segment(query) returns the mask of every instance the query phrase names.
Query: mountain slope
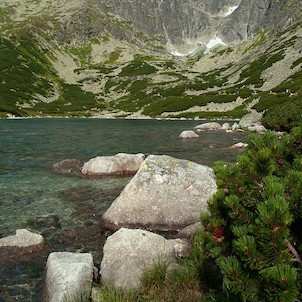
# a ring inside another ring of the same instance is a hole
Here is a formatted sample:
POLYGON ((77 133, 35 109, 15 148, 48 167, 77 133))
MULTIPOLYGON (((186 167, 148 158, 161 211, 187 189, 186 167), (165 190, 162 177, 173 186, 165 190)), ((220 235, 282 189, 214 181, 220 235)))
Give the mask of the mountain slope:
POLYGON ((138 117, 142 115, 156 117, 227 117, 238 118, 250 110, 267 111, 267 116, 274 106, 289 101, 285 89, 290 88, 294 93, 290 101, 300 98, 301 40, 301 28, 298 1, 241 0, 199 1, 195 0, 181 1, 104 1, 100 0, 56 1, 43 0, 39 2, 15 0, 8 2, 1 0, 0 5, 1 38, 0 43, 1 59, 0 90, 0 112, 4 115, 49 115, 138 117))

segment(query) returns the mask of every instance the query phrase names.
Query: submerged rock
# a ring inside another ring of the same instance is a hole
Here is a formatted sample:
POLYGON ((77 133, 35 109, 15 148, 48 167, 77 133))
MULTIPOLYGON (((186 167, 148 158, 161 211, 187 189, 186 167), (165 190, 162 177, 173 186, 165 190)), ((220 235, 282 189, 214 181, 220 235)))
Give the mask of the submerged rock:
POLYGON ((93 256, 89 253, 84 253, 56 252, 50 254, 47 261, 46 270, 46 276, 45 293, 46 297, 45 301, 52 302, 81 301, 89 298, 91 290, 93 277, 93 256))
POLYGON ((86 175, 104 176, 109 175, 132 175, 136 173, 144 159, 145 155, 140 153, 138 154, 131 154, 119 153, 113 156, 101 156, 91 159, 87 162, 85 162, 82 169, 82 173, 86 175))
POLYGON ((213 195, 217 189, 214 172, 211 168, 192 162, 171 157, 164 155, 150 155, 145 160, 136 174, 102 217, 102 221, 105 227, 114 230, 124 227, 141 227, 152 230, 163 231, 177 231, 187 226, 199 221, 200 213, 207 211, 207 202, 213 195))
POLYGON ((19 229, 16 231, 16 235, 5 237, 0 239, 0 263, 4 264, 11 261, 26 261, 31 259, 31 258, 39 256, 45 252, 46 248, 45 242, 43 236, 31 232, 25 229, 19 229))
POLYGON ((83 165, 81 161, 74 159, 66 159, 53 165, 53 168, 55 172, 62 174, 73 175, 77 175, 77 176, 81 175, 81 170, 83 165))

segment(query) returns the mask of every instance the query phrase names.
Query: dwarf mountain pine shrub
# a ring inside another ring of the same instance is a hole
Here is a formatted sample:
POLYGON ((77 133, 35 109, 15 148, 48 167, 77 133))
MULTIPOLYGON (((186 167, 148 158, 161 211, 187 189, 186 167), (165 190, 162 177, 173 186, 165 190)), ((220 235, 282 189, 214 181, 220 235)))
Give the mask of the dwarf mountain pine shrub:
MULTIPOLYGON (((302 238, 301 234, 302 220, 302 126, 295 128, 280 141, 273 132, 267 132, 263 136, 251 135, 248 139, 249 146, 245 153, 238 158, 236 164, 225 165, 221 162, 217 163, 214 169, 217 177, 218 191, 209 203, 209 214, 203 214, 201 219, 205 229, 202 235, 200 251, 204 254, 203 267, 208 263, 212 263, 220 270, 222 282, 215 285, 216 292, 223 292, 230 301, 268 301, 281 302, 301 301, 302 294, 301 281, 302 274, 301 270, 302 238)), ((202 279, 206 279, 207 271, 200 273, 202 279)))

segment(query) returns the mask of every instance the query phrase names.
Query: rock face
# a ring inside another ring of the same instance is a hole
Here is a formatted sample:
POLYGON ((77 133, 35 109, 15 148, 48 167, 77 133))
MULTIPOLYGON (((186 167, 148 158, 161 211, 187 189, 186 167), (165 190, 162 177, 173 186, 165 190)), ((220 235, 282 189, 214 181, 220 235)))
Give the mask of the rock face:
POLYGON ((67 159, 53 165, 53 167, 54 171, 61 174, 74 175, 81 175, 81 170, 83 165, 81 161, 74 159, 67 159))
POLYGON ((44 239, 41 235, 33 233, 25 229, 19 229, 16 231, 16 235, 5 237, 0 239, 0 263, 4 263, 8 261, 30 260, 33 257, 40 255, 44 252, 46 247, 44 239))
POLYGON ((102 221, 105 227, 115 230, 121 227, 142 227, 152 230, 170 231, 172 230, 177 231, 189 225, 199 221, 199 217, 201 212, 207 211, 207 202, 217 190, 215 176, 212 169, 190 161, 177 159, 166 155, 150 155, 145 160, 136 174, 102 217, 102 221))
POLYGON ((241 0, 239 6, 232 15, 226 18, 220 24, 218 31, 225 39, 228 42, 234 42, 246 39, 253 34, 264 28, 279 28, 285 25, 290 18, 294 16, 293 12, 291 12, 290 5, 284 9, 288 0, 256 0, 252 1, 248 0, 241 0))
POLYGON ((76 301, 81 301, 90 297, 93 275, 93 260, 92 255, 88 253, 82 254, 62 252, 50 253, 47 261, 46 270, 45 301, 53 302, 76 301))
POLYGON ((139 287, 140 283, 140 279, 144 270, 149 268, 159 262, 172 262, 175 257, 174 247, 173 243, 161 236, 144 230, 133 230, 122 228, 109 237, 108 237, 103 250, 104 255, 101 265, 101 280, 103 284, 121 288, 127 290, 139 287))
POLYGON ((94 158, 83 164, 82 173, 86 175, 95 175, 99 176, 110 175, 132 175, 136 173, 144 159, 144 154, 130 154, 120 153, 114 156, 101 156, 94 158))
POLYGON ((184 139, 198 138, 199 137, 194 131, 186 130, 188 131, 183 131, 179 136, 179 138, 184 139))

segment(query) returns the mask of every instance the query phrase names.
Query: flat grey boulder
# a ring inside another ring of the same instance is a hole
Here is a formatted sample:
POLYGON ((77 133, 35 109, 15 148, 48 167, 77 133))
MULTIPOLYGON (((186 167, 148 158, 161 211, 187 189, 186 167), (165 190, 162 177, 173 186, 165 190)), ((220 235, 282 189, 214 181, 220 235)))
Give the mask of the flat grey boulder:
POLYGON ((6 237, 0 239, 0 263, 4 263, 8 261, 18 261, 29 260, 34 257, 41 255, 41 253, 45 252, 46 247, 45 242, 43 236, 31 232, 25 229, 18 229, 15 235, 10 236, 6 237))
POLYGON ((186 160, 179 159, 164 155, 150 155, 145 160, 136 174, 127 185, 118 197, 112 204, 102 217, 103 226, 115 231, 121 227, 127 227, 131 228, 142 227, 146 229, 158 231, 177 231, 187 226, 199 221, 200 213, 207 211, 207 202, 213 195, 217 189, 215 177, 213 170, 208 167, 186 160))
POLYGON ((174 243, 157 234, 152 233, 148 231, 136 229, 132 230, 130 229, 122 228, 112 235, 108 237, 103 249, 103 258, 101 264, 101 282, 105 285, 112 286, 126 290, 137 288, 140 286, 140 280, 144 271, 158 263, 167 262, 171 262, 175 260, 175 254, 174 243))
POLYGON ((54 252, 49 255, 46 266, 45 301, 52 302, 79 301, 85 301, 89 299, 92 285, 93 275, 93 256, 89 253, 54 252))
POLYGON ((199 135, 195 133, 196 132, 189 130, 185 130, 187 131, 183 131, 179 136, 179 138, 183 139, 187 139, 198 138, 199 136, 199 135))
POLYGON ((85 162, 82 169, 82 173, 86 175, 95 175, 99 176, 114 175, 132 175, 136 173, 139 168, 145 157, 144 154, 133 154, 119 153, 113 156, 99 156, 91 159, 87 162, 85 162))
POLYGON ((204 123, 196 126, 193 128, 198 130, 196 131, 211 130, 220 130, 222 127, 219 123, 215 122, 206 122, 208 123, 204 123))

